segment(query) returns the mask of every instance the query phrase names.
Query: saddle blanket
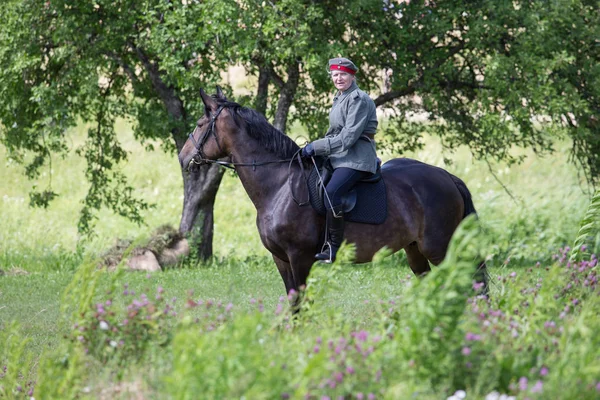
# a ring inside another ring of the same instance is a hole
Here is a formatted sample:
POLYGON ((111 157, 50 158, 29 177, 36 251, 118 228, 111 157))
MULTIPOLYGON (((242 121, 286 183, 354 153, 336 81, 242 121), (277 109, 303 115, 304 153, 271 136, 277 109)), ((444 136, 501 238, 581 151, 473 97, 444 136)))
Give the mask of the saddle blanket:
MULTIPOLYGON (((357 194, 356 204, 353 209, 343 215, 346 221, 369 224, 382 224, 385 220, 387 216, 387 202, 386 187, 383 178, 374 183, 362 182, 357 183, 353 189, 357 194)), ((318 214, 324 216, 326 215, 326 210, 323 199, 317 169, 313 167, 310 173, 308 181, 311 206, 315 209, 318 214)))

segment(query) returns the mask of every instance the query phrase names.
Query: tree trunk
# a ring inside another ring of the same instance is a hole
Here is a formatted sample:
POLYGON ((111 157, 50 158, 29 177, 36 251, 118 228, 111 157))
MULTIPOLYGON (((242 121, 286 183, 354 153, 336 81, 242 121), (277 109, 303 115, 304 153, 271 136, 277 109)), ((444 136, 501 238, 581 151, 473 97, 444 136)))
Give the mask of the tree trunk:
POLYGON ((299 65, 297 61, 293 61, 288 67, 287 72, 287 81, 281 86, 279 98, 274 122, 274 126, 282 132, 286 133, 286 126, 289 110, 293 102, 294 98, 299 82, 299 78, 300 74, 299 69, 299 65))
MULTIPOLYGON (((192 173, 182 172, 184 187, 184 195, 182 215, 179 229, 181 233, 189 234, 190 248, 195 249, 199 259, 205 260, 212 256, 212 246, 214 222, 214 203, 219 186, 224 173, 218 165, 201 167, 198 172, 192 173)), ((161 99, 171 117, 182 122, 181 127, 185 126, 186 112, 182 101, 178 96, 174 87, 165 83, 162 79, 157 61, 151 60, 142 49, 138 48, 131 44, 149 75, 153 88, 161 99)), ((187 139, 186 135, 182 133, 182 128, 173 128, 172 133, 178 152, 182 149, 187 139)))
POLYGON ((267 104, 268 96, 268 87, 270 79, 269 67, 260 66, 259 70, 258 85, 256 98, 255 103, 255 110, 261 114, 266 115, 267 104))
POLYGON ((182 172, 184 184, 184 194, 182 215, 179 229, 181 233, 185 233, 189 235, 188 239, 190 244, 190 248, 196 250, 198 259, 205 260, 212 256, 213 251, 214 209, 214 204, 217 192, 221 182, 224 172, 218 165, 211 165, 200 168, 198 172, 192 173, 182 172))

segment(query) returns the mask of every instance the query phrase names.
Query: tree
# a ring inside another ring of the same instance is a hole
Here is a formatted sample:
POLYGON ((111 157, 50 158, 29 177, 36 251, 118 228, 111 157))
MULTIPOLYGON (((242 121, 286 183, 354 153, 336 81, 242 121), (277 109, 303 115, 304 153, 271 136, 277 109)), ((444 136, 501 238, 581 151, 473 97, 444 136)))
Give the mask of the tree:
POLYGON ((553 152, 553 142, 566 132, 573 144, 571 158, 580 164, 590 182, 597 182, 600 177, 600 142, 598 118, 599 73, 598 64, 600 49, 596 39, 600 33, 600 15, 595 1, 476 1, 467 3, 460 1, 420 1, 400 2, 384 1, 384 6, 375 2, 357 2, 357 7, 348 7, 346 22, 346 54, 371 67, 366 74, 367 87, 374 88, 380 80, 380 70, 393 71, 390 84, 374 101, 379 107, 395 113, 388 133, 395 147, 412 149, 421 146, 420 138, 423 126, 406 118, 414 111, 424 112, 431 122, 430 130, 441 137, 444 145, 450 149, 460 144, 466 144, 477 158, 511 162, 520 161, 508 151, 514 146, 530 148, 541 154, 553 152))
MULTIPOLYGON (((90 185, 81 213, 79 228, 84 234, 93 228, 94 210, 105 206, 136 221, 142 221, 140 212, 149 205, 134 197, 132 188, 114 166, 127 157, 113 128, 114 120, 119 117, 133 119, 136 138, 146 143, 151 139, 161 140, 170 150, 181 149, 202 108, 197 89, 217 81, 224 64, 211 56, 220 27, 195 22, 196 16, 209 12, 220 12, 227 7, 217 2, 175 6, 167 1, 101 1, 95 2, 54 0, 45 2, 31 1, 11 1, 0 10, 4 22, 0 30, 0 87, 5 100, 0 107, 0 120, 2 124, 2 141, 14 159, 24 161, 23 152, 32 152, 35 158, 26 165, 27 176, 34 177, 55 156, 72 150, 65 143, 65 129, 81 121, 92 123, 85 146, 75 150, 87 160, 87 175, 90 185), (194 30, 194 43, 180 42, 178 36, 194 30)), ((195 232, 199 242, 199 256, 206 257, 212 253, 212 232, 213 202, 223 173, 217 167, 209 167, 195 174, 183 174, 185 195, 180 231, 195 232)), ((46 205, 56 194, 49 188, 42 192, 32 194, 32 203, 46 205)))

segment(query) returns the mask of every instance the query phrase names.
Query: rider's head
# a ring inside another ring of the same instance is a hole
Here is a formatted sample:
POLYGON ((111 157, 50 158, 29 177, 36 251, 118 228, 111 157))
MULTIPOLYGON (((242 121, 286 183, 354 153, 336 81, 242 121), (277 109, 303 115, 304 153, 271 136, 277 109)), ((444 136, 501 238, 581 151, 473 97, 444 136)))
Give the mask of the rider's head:
POLYGON ((355 75, 358 69, 354 63, 350 60, 346 58, 334 58, 329 60, 329 71, 332 78, 334 84, 337 89, 343 92, 349 88, 355 79, 355 75))

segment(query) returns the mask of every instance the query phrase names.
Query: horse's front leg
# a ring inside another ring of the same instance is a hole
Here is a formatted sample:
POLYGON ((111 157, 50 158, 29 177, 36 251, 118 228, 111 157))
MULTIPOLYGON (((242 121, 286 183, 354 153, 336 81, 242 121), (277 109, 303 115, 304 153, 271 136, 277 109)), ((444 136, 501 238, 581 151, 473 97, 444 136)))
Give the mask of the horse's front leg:
POLYGON ((295 281, 292 269, 290 263, 281 259, 274 255, 273 254, 273 258, 279 271, 284 283, 286 290, 286 294, 289 294, 291 290, 298 291, 298 286, 295 281))
POLYGON ((286 292, 290 301, 290 306, 294 312, 298 312, 300 305, 300 290, 304 289, 311 268, 314 262, 314 258, 310 255, 304 254, 296 254, 290 257, 290 262, 287 262, 273 255, 274 260, 285 284, 286 292))

